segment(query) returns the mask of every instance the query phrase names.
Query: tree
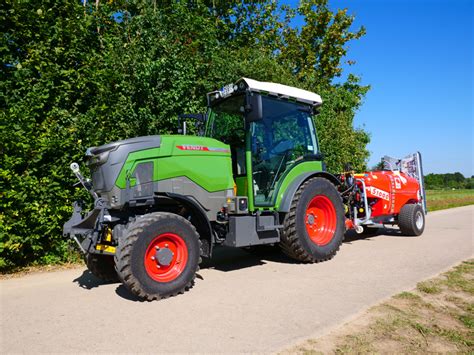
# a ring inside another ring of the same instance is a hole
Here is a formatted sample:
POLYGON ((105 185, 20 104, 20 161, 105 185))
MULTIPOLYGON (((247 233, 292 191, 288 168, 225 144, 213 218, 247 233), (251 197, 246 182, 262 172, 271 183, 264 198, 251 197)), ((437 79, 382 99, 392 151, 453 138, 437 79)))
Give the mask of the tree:
POLYGON ((324 102, 321 113, 316 119, 319 137, 329 171, 338 172, 343 171, 345 163, 350 163, 357 170, 362 170, 366 168, 366 161, 369 153, 366 147, 370 140, 369 136, 363 129, 354 129, 353 120, 355 113, 360 106, 369 87, 360 85, 359 79, 352 75, 348 75, 348 79, 342 84, 333 84, 334 79, 341 76, 342 72, 341 64, 347 53, 346 42, 363 37, 366 28, 362 27, 355 31, 351 30, 354 17, 347 14, 347 9, 339 10, 332 12, 329 8, 327 0, 303 0, 295 11, 304 18, 304 25, 300 28, 292 28, 288 26, 283 26, 283 40, 279 48, 279 57, 296 77, 299 86, 321 94, 324 102))
POLYGON ((473 183, 474 178, 466 178, 459 172, 454 172, 456 173, 436 174, 430 173, 424 177, 425 184, 427 189, 453 189, 451 188, 460 189, 472 189, 473 183))

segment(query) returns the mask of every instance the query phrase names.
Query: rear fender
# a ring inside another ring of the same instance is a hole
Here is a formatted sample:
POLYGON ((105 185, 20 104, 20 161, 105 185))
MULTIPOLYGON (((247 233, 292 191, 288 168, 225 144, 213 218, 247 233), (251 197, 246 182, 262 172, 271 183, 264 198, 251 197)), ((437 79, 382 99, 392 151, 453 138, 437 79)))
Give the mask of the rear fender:
POLYGON ((339 179, 336 176, 324 171, 318 172, 309 172, 302 174, 295 179, 285 192, 280 204, 279 208, 279 212, 287 213, 290 209, 291 203, 298 188, 306 181, 314 177, 321 177, 326 179, 333 183, 336 186, 340 185, 341 183, 339 179))

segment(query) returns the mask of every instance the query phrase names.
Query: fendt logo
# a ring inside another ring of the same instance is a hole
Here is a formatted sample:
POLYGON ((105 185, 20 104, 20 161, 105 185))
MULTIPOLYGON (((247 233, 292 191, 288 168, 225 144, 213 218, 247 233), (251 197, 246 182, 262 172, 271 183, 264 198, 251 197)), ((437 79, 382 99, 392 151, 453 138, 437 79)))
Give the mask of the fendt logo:
POLYGON ((197 145, 178 145, 177 148, 181 150, 200 151, 212 152, 229 153, 231 152, 229 150, 225 148, 209 147, 197 145))
POLYGON ((385 200, 390 201, 390 196, 388 192, 381 190, 372 186, 370 186, 365 189, 370 193, 370 194, 376 197, 378 197, 385 200))
POLYGON ((204 146, 194 145, 178 145, 177 148, 181 150, 185 150, 202 151, 209 151, 209 148, 204 146))

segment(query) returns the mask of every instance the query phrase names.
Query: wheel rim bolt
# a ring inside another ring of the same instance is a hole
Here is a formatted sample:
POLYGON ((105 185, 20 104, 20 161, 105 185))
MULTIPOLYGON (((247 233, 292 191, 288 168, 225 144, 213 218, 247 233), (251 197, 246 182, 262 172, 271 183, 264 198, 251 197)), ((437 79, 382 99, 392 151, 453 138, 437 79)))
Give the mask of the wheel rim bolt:
POLYGON ((151 260, 155 260, 155 256, 151 256, 151 260))
POLYGON ((165 247, 168 248, 168 244, 165 244, 165 247))
POLYGON ((156 246, 155 249, 158 250, 160 249, 159 246, 156 246))

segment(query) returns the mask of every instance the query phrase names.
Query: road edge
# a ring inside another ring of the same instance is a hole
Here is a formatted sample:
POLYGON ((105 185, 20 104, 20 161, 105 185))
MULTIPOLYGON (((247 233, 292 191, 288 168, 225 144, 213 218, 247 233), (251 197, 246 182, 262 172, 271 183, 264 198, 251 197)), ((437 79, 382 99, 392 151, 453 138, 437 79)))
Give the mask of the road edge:
MULTIPOLYGON (((301 345, 305 342, 311 340, 317 340, 330 334, 341 327, 353 321, 359 317, 364 315, 368 310, 381 304, 389 300, 394 296, 402 292, 408 292, 416 288, 416 285, 420 282, 438 277, 466 261, 474 258, 474 252, 469 258, 458 261, 446 267, 443 267, 440 271, 429 276, 421 280, 419 280, 411 287, 404 287, 389 296, 382 298, 376 302, 369 305, 356 313, 345 318, 338 324, 325 327, 312 335, 302 337, 274 351, 276 353, 280 354, 301 345)), ((442 212, 447 210, 434 211, 437 212, 442 212)), ((470 206, 464 206, 458 208, 468 207, 470 206)))

